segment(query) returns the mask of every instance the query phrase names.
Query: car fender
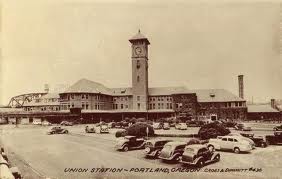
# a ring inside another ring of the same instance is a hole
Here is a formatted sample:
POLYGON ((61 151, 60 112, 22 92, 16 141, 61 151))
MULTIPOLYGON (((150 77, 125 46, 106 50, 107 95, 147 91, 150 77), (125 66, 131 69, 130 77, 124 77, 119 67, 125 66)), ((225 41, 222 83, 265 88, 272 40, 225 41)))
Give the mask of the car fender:
POLYGON ((196 164, 199 162, 199 161, 203 159, 203 157, 201 156, 197 158, 192 162, 196 164))
POLYGON ((211 158, 212 162, 214 160, 216 156, 220 156, 220 154, 218 153, 213 153, 212 157, 211 158))
POLYGON ((172 154, 174 155, 170 158, 173 159, 179 156, 183 156, 181 154, 177 152, 178 153, 172 154))

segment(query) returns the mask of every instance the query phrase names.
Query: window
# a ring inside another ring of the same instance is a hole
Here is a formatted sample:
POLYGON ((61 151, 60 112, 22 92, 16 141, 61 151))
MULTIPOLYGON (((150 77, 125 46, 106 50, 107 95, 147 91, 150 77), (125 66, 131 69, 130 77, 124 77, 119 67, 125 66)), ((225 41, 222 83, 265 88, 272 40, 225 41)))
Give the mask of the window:
POLYGON ((227 138, 222 138, 222 141, 227 141, 227 138))
POLYGON ((229 143, 230 142, 233 142, 233 139, 232 138, 228 138, 229 143))
POLYGON ((82 99, 86 98, 85 97, 83 93, 82 95, 82 99))
POLYGON ((140 80, 140 77, 138 75, 137 77, 137 82, 141 81, 140 80))
POLYGON ((123 104, 121 104, 121 109, 123 109, 123 104))
POLYGON ((89 107, 88 103, 87 105, 86 103, 86 109, 90 108, 89 107))
POLYGON ((160 109, 161 104, 159 102, 158 105, 158 109, 160 109))
POLYGON ((155 109, 155 104, 152 105, 153 109, 155 109))
POLYGON ((138 109, 140 109, 140 103, 137 103, 138 109))
POLYGON ((125 109, 128 109, 128 105, 124 106, 127 108, 125 109))
POLYGON ((88 99, 88 94, 87 95, 86 93, 85 98, 88 99))
POLYGON ((137 96, 137 101, 140 101, 140 96, 137 96))

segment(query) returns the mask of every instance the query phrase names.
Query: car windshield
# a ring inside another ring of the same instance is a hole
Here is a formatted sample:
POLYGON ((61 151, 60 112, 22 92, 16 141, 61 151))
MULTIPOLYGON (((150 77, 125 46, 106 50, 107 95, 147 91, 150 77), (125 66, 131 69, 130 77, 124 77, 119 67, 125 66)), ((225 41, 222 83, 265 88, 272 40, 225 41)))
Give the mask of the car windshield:
POLYGON ((105 129, 109 126, 106 125, 102 125, 101 128, 105 129))

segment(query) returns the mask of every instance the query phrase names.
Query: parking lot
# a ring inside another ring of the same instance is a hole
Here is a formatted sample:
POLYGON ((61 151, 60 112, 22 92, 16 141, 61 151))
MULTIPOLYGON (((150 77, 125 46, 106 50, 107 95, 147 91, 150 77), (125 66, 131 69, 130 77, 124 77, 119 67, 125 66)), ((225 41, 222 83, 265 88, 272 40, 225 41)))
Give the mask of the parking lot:
MULTIPOLYGON (((231 152, 220 152, 221 158, 219 162, 203 167, 198 173, 192 170, 187 172, 182 170, 183 166, 177 163, 166 163, 158 159, 144 159, 144 150, 137 150, 125 152, 116 151, 114 147, 116 142, 114 134, 117 129, 110 129, 110 134, 85 134, 84 129, 85 125, 68 126, 69 134, 51 135, 45 135, 49 127, 36 126, 30 125, 20 125, 17 127, 9 125, 0 126, 1 138, 1 142, 5 149, 13 165, 18 166, 23 173, 25 178, 98 178, 102 178, 107 176, 129 178, 146 176, 160 178, 169 178, 173 177, 184 178, 191 177, 204 178, 208 176, 220 178, 279 178, 282 173, 279 169, 282 164, 281 158, 282 156, 282 146, 269 146, 266 148, 257 148, 251 151, 251 153, 235 154, 231 152), (93 168, 112 168, 123 168, 122 172, 91 172, 93 168), (140 168, 158 169, 156 168, 168 169, 169 172, 143 172, 140 168), (242 169, 241 171, 235 171, 235 169, 242 169), (225 172, 217 172, 222 169, 225 172), (70 168, 78 170, 69 170, 70 168), (243 169, 248 169, 244 172, 243 169)), ((198 129, 197 127, 183 131, 172 129, 166 131, 157 129, 156 133, 197 133, 198 129)), ((258 128, 252 132, 258 135, 273 134, 271 126, 268 128, 258 128)), ((172 138, 170 139, 186 141, 188 138, 172 138)))

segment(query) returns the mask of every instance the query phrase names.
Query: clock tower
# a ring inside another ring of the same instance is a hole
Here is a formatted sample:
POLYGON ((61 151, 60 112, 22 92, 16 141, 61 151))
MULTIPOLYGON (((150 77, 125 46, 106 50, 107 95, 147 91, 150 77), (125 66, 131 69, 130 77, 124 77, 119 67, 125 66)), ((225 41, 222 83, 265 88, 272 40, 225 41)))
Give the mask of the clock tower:
POLYGON ((138 110, 147 110, 148 108, 148 46, 150 43, 147 38, 143 35, 141 33, 139 29, 139 32, 133 37, 129 40, 131 44, 132 50, 132 83, 133 105, 133 109, 138 110))

